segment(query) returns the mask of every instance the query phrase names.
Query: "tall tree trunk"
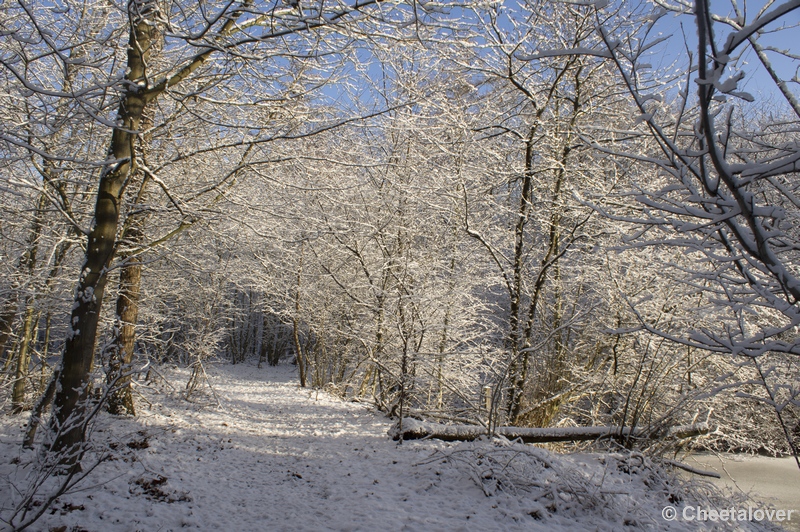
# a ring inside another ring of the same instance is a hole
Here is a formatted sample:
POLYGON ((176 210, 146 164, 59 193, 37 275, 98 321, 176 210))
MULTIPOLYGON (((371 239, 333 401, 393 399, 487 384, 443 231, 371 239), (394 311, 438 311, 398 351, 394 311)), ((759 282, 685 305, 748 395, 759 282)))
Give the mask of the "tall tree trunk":
POLYGON ((131 392, 131 377, 130 370, 134 352, 135 334, 135 328, 138 318, 142 264, 134 257, 120 269, 119 291, 116 304, 116 314, 118 322, 112 343, 107 380, 108 385, 112 387, 108 400, 108 409, 111 414, 135 416, 135 409, 131 392))
POLYGON ((378 401, 379 408, 386 409, 386 391, 383 380, 383 371, 381 366, 384 349, 384 331, 386 318, 385 317, 386 311, 385 307, 386 303, 386 289, 388 285, 388 270, 384 268, 382 271, 381 290, 377 296, 377 311, 375 327, 375 341, 373 353, 374 376, 373 391, 373 395, 378 401))
POLYGON ((45 318, 45 328, 41 359, 41 376, 39 390, 43 392, 46 387, 47 383, 47 370, 49 366, 47 360, 49 356, 49 349, 51 330, 51 315, 48 311, 45 318))
POLYGON ((33 302, 33 298, 29 298, 23 321, 23 327, 21 339, 20 339, 15 378, 12 394, 12 410, 15 414, 24 411, 25 399, 25 384, 27 379, 30 363, 30 346, 32 339, 34 327, 33 324, 35 312, 33 302))
MULTIPOLYGON (((259 353, 258 368, 261 369, 264 363, 268 361, 267 356, 268 351, 269 347, 269 343, 267 340, 263 340, 260 349, 259 353)), ((263 319, 266 321, 266 318, 263 319)))
POLYGON ((525 168, 514 236, 513 282, 510 297, 509 322, 509 333, 507 339, 507 347, 510 351, 509 379, 511 384, 507 414, 512 419, 518 415, 525 383, 526 375, 519 356, 520 340, 520 333, 519 328, 522 293, 522 279, 525 262, 524 246, 525 242, 525 227, 530 213, 533 175, 534 142, 535 138, 536 126, 532 126, 529 131, 525 144, 525 168))
MULTIPOLYGON (((102 170, 99 181, 92 228, 88 235, 85 258, 76 289, 69 329, 60 366, 56 370, 57 379, 51 428, 54 438, 48 450, 61 454, 59 459, 64 465, 75 466, 80 458, 86 420, 83 415, 91 373, 98 324, 107 278, 107 271, 116 250, 116 237, 124 188, 136 165, 133 146, 139 130, 145 107, 169 89, 181 83, 205 63, 210 56, 220 49, 216 46, 206 47, 175 72, 148 87, 147 67, 154 49, 163 42, 161 31, 163 26, 157 1, 133 0, 127 3, 130 23, 124 93, 119 104, 116 123, 112 133, 106 165, 102 170)), ((240 7, 228 13, 218 33, 222 36, 228 35, 237 28, 237 20, 246 12, 253 0, 245 0, 240 7)))
MULTIPOLYGON (((452 255, 449 262, 448 300, 446 304, 440 338, 438 345, 438 352, 436 356, 436 382, 437 386, 436 405, 437 409, 443 409, 444 385, 444 376, 443 372, 444 368, 445 354, 447 349, 449 337, 449 328, 454 304, 453 299, 455 291, 456 277, 455 273, 456 261, 456 249, 454 245, 451 249, 452 255)), ((456 229, 454 226, 454 240, 456 236, 456 229)))
MULTIPOLYGON (((560 203, 563 195, 562 187, 567 176, 566 171, 569 159, 573 134, 581 108, 580 99, 582 85, 580 77, 582 69, 579 65, 574 74, 575 91, 568 129, 562 146, 559 160, 560 164, 557 171, 552 198, 552 210, 549 221, 548 240, 548 247, 545 255, 542 260, 530 300, 527 315, 527 322, 522 335, 524 350, 521 361, 516 385, 513 390, 519 394, 510 411, 511 422, 515 424, 519 423, 522 412, 522 395, 526 387, 529 378, 533 327, 539 301, 550 268, 559 269, 558 262, 562 252, 560 242, 562 213, 560 203)), ((533 172, 532 154, 529 151, 526 172, 533 172)))
MULTIPOLYGON (((32 341, 35 311, 34 306, 35 297, 34 293, 30 293, 25 299, 25 308, 22 326, 22 333, 18 341, 19 348, 15 376, 15 380, 12 393, 12 408, 15 413, 19 413, 24 409, 25 393, 25 386, 30 364, 30 348, 32 341)), ((29 278, 33 279, 37 264, 39 244, 42 233, 43 220, 47 199, 45 193, 40 193, 30 234, 28 240, 28 248, 21 258, 19 268, 24 269, 29 278)))
MULTIPOLYGON (((7 343, 11 336, 13 323, 16 316, 17 316, 18 304, 18 296, 16 290, 15 290, 6 302, 0 315, 0 359, 2 359, 5 352, 7 343)), ((11 352, 9 352, 8 357, 12 356, 11 352)))
POLYGON ((293 339, 296 352, 296 357, 298 368, 301 387, 306 387, 306 370, 304 360, 304 354, 300 340, 299 333, 300 294, 302 277, 303 259, 305 240, 302 240, 301 245, 297 277, 295 300, 295 312, 293 316, 293 339))
MULTIPOLYGON (((121 239, 129 250, 119 256, 123 263, 120 269, 119 288, 116 304, 116 325, 109 349, 107 383, 111 387, 108 399, 108 410, 111 414, 136 416, 132 395, 131 364, 133 360, 135 341, 135 329, 137 324, 140 298, 142 265, 136 254, 144 240, 144 227, 148 214, 143 208, 147 195, 147 190, 150 180, 150 175, 138 170, 141 178, 139 190, 126 218, 121 239)), ((139 157, 146 163, 147 149, 152 139, 150 133, 145 133, 140 139, 139 157)), ((142 118, 142 128, 149 131, 153 124, 151 113, 144 112, 142 118)))
MULTIPOLYGON (((146 67, 157 28, 138 13, 131 13, 132 22, 128 50, 127 90, 120 103, 117 122, 119 126, 113 129, 108 159, 113 161, 102 170, 98 187, 93 226, 88 236, 85 259, 76 290, 67 338, 58 375, 51 427, 54 438, 49 450, 61 454, 59 461, 70 466, 76 466, 80 457, 85 431, 85 411, 99 319, 108 276, 107 271, 114 255, 121 203, 125 183, 135 167, 133 146, 147 100, 145 92, 146 80, 146 67)), ((137 4, 130 2, 131 10, 135 10, 137 4)))

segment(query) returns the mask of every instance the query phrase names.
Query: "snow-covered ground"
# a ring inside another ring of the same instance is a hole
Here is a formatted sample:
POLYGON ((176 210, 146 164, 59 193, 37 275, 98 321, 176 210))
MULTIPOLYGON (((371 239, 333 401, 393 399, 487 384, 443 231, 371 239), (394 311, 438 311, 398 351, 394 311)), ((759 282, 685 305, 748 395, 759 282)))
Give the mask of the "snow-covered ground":
POLYGON ((688 464, 705 470, 716 471, 722 478, 714 483, 749 495, 755 500, 771 504, 778 508, 795 509, 794 518, 785 524, 785 529, 800 532, 800 471, 794 458, 790 457, 777 458, 764 456, 734 455, 724 455, 708 453, 703 453, 690 456, 684 461, 688 464))
MULTIPOLYGON (((696 482, 687 487, 680 476, 671 477, 651 468, 648 459, 634 455, 558 455, 532 446, 505 442, 446 443, 435 441, 408 441, 400 445, 386 437, 391 421, 362 404, 343 402, 326 394, 297 387, 294 367, 257 368, 250 364, 209 366, 209 376, 220 405, 212 404, 210 393, 202 403, 184 401, 179 392, 190 375, 187 369, 161 370, 167 381, 142 387, 137 419, 100 416, 92 440, 112 448, 111 458, 100 464, 73 492, 62 496, 30 530, 97 531, 164 531, 184 529, 234 531, 309 530, 619 530, 627 525, 631 529, 697 529, 697 523, 663 520, 662 511, 666 506, 683 507, 697 504, 727 506, 710 484, 696 482)), ((0 516, 8 520, 12 506, 19 501, 36 454, 21 450, 19 443, 26 416, 1 415, 0 426, 0 516)), ((748 529, 741 522, 731 529, 748 529)))

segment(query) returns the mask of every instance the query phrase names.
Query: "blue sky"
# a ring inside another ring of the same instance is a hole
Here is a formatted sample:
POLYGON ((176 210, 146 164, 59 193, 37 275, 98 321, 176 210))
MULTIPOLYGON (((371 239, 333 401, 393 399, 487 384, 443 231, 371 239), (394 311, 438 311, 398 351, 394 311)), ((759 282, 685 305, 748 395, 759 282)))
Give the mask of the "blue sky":
MULTIPOLYGON (((692 52, 697 53, 697 43, 695 22, 693 16, 668 14, 658 22, 656 29, 664 35, 672 35, 670 39, 656 50, 656 56, 663 63, 685 60, 685 46, 687 41, 692 52)), ((744 52, 735 66, 746 74, 739 88, 752 94, 758 100, 780 95, 752 47, 741 46, 744 52)), ((763 46, 787 50, 796 55, 800 55, 800 9, 796 9, 779 21, 768 26, 767 31, 757 41, 763 46)), ((798 76, 799 61, 789 59, 774 52, 767 53, 776 70, 783 79, 789 80, 798 76)), ((746 23, 752 22, 765 4, 764 0, 745 2, 739 0, 738 4, 745 13, 746 23)), ((723 16, 734 17, 735 13, 731 1, 712 0, 711 5, 713 13, 723 16)), ((714 27, 717 42, 724 43, 727 35, 732 31, 730 26, 717 22, 714 27)), ((790 82, 790 87, 796 96, 800 96, 800 84, 790 82)), ((776 1, 775 5, 783 4, 776 1)))

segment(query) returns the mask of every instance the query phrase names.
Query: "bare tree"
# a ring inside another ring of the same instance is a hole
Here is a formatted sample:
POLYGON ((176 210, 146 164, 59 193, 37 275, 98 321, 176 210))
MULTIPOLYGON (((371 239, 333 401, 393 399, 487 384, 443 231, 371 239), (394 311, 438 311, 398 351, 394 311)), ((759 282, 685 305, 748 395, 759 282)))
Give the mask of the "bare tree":
POLYGON ((774 407, 791 447, 791 428, 784 419, 799 402, 795 376, 770 374, 780 381, 770 386, 765 372, 771 358, 800 354, 800 323, 797 220, 800 210, 797 193, 798 160, 797 127, 800 110, 790 77, 782 75, 770 56, 780 56, 797 66, 798 56, 768 44, 773 33, 792 32, 789 14, 799 8, 796 2, 771 3, 749 10, 746 2, 731 2, 729 11, 713 11, 709 2, 655 2, 656 9, 637 25, 626 11, 596 10, 598 43, 588 53, 608 59, 615 66, 636 110, 637 132, 617 132, 616 137, 638 138, 649 145, 645 152, 626 149, 624 141, 609 145, 610 136, 592 131, 591 140, 600 151, 651 167, 658 177, 635 183, 634 195, 642 208, 625 212, 606 203, 606 213, 632 228, 631 245, 680 250, 689 261, 672 261, 661 255, 661 265, 684 289, 679 312, 704 315, 704 319, 683 322, 682 327, 665 329, 638 310, 634 299, 628 301, 639 317, 638 328, 694 350, 745 357, 768 394, 763 400, 774 407), (698 39, 685 41, 685 54, 679 59, 684 75, 675 89, 664 88, 648 64, 653 50, 664 39, 654 35, 668 13, 676 13, 691 19, 698 39), (774 84, 769 115, 757 107, 756 97, 743 89, 744 80, 756 76, 774 84), (757 56, 757 65, 745 66, 747 53, 757 56), (664 99, 671 89, 678 97, 674 103, 664 99))
POLYGON ((518 7, 498 6, 479 13, 489 45, 469 60, 463 59, 465 71, 478 75, 487 89, 484 113, 470 124, 479 144, 498 159, 493 167, 487 165, 484 178, 468 185, 463 194, 469 212, 464 221, 469 235, 486 250, 503 280, 506 331, 507 373, 495 385, 495 404, 503 404, 503 416, 508 422, 547 425, 558 411, 558 405, 569 397, 569 371, 578 328, 574 322, 594 304, 586 294, 583 274, 571 266, 589 259, 579 251, 591 247, 603 230, 592 224, 592 210, 573 201, 574 192, 584 188, 607 188, 613 185, 611 167, 589 156, 578 138, 579 129, 589 123, 615 120, 614 109, 619 100, 607 67, 597 60, 578 55, 553 57, 539 50, 580 48, 593 39, 593 11, 585 6, 530 2, 518 7), (480 221, 481 214, 492 202, 505 219, 480 221), (469 189, 491 190, 486 199, 469 189))
MULTIPOLYGON (((18 7, 7 9, 16 25, 9 30, 11 37, 28 44, 28 48, 52 51, 27 61, 26 52, 14 51, 3 59, 3 70, 24 92, 47 98, 79 102, 92 112, 96 125, 112 130, 106 157, 96 168, 98 172, 93 219, 86 233, 86 253, 75 294, 68 335, 57 379, 52 428, 54 436, 50 449, 63 454, 64 463, 75 464, 83 438, 82 405, 86 400, 104 294, 116 253, 120 216, 125 210, 125 192, 138 171, 156 181, 160 180, 134 148, 146 125, 143 118, 150 109, 159 110, 183 91, 188 103, 224 87, 248 86, 248 81, 234 65, 242 65, 243 71, 252 75, 250 87, 259 89, 248 99, 257 104, 259 95, 271 92, 257 73, 256 63, 283 56, 323 57, 347 43, 346 25, 392 16, 393 7, 382 7, 370 14, 370 6, 377 7, 375 0, 344 5, 314 4, 296 10, 277 5, 257 5, 247 0, 212 9, 202 4, 176 10, 152 1, 131 1, 123 10, 110 9, 96 32, 88 36, 85 28, 69 26, 70 18, 57 37, 44 28, 52 14, 44 6, 36 7, 21 3, 18 7), (81 84, 68 91, 37 80, 32 73, 46 67, 62 68, 75 63, 85 66, 81 84), (71 54, 73 36, 90 50, 79 57, 71 54), (110 106, 116 108, 116 116, 110 120, 103 118, 110 106), (167 24, 170 28, 168 44, 162 45, 167 24), (117 64, 125 64, 124 75, 119 77, 117 64), (102 51, 117 40, 121 46, 102 51)), ((97 9, 89 2, 76 2, 67 6, 75 13, 97 9)), ((225 128, 224 120, 206 115, 205 123, 215 122, 217 128, 225 128)), ((23 139, 5 136, 23 149, 33 149, 23 139)), ((230 148, 243 145, 241 140, 230 148)))

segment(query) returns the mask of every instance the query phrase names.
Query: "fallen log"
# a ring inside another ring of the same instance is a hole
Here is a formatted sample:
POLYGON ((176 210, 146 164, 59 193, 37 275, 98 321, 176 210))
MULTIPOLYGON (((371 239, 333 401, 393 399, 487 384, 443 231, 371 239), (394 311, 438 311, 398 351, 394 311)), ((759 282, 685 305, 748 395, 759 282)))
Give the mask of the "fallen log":
MULTIPOLYGON (((623 439, 627 438, 658 439, 680 439, 707 434, 711 429, 707 423, 695 423, 697 424, 675 426, 656 431, 643 427, 636 428, 612 426, 532 428, 507 426, 497 428, 495 434, 511 440, 520 440, 525 443, 543 443, 577 441, 591 441, 601 439, 623 439)), ((487 434, 485 427, 470 425, 446 425, 424 422, 411 418, 404 418, 401 425, 399 421, 388 431, 393 440, 408 440, 432 438, 447 441, 471 441, 487 434)))

